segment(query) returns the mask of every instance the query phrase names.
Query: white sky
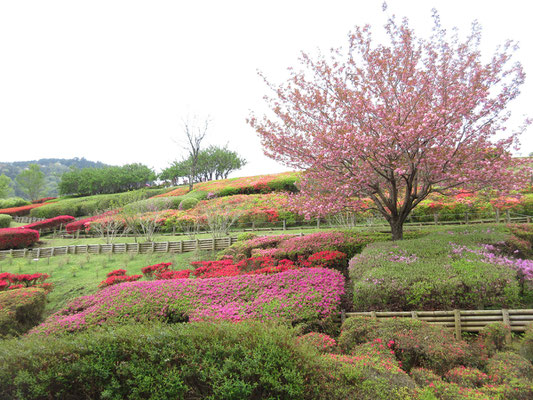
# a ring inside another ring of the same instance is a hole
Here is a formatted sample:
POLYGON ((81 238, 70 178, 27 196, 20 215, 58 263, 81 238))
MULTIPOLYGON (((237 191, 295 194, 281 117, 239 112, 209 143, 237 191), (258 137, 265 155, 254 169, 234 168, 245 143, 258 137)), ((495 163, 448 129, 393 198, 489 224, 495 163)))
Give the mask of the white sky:
MULTIPOLYGON (((226 144, 248 159, 248 165, 235 175, 241 176, 288 170, 264 156, 256 133, 244 122, 252 109, 259 116, 267 110, 262 98, 269 91, 257 73, 260 69, 275 83, 288 78, 287 67, 297 66, 297 58, 301 50, 313 52, 346 45, 348 32, 356 25, 371 24, 381 34, 386 15, 381 10, 381 1, 295 1, 157 1, 72 0, 0 1, 0 161, 20 161, 43 158, 63 158, 80 157, 116 165, 141 162, 160 171, 184 153, 175 141, 182 133, 180 120, 188 114, 211 115, 213 122, 205 144, 226 144)), ((508 128, 519 126, 525 114, 533 117, 533 26, 527 1, 446 0, 418 1, 389 0, 389 13, 408 17, 418 36, 426 36, 431 26, 431 7, 437 7, 445 28, 458 27, 461 33, 469 33, 472 20, 477 19, 483 27, 482 53, 489 57, 506 38, 519 41, 521 47, 514 59, 521 62, 528 75, 520 97, 510 104, 514 118, 508 128)), ((533 152, 533 127, 522 138, 522 154, 533 152)))

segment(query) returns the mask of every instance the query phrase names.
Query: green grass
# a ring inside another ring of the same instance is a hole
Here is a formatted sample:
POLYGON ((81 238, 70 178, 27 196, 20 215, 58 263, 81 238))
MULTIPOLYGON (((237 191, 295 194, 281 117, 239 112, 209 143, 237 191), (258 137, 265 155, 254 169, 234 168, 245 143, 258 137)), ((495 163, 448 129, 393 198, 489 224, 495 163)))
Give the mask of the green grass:
POLYGON ((46 282, 54 283, 54 289, 48 296, 48 301, 45 311, 46 316, 59 310, 71 300, 77 297, 91 294, 98 290, 98 284, 106 278, 106 274, 113 270, 121 268, 126 269, 129 275, 141 274, 141 268, 150 265, 163 262, 173 262, 172 270, 188 269, 190 261, 212 259, 216 256, 211 252, 189 252, 178 254, 164 253, 140 254, 90 255, 86 254, 62 256, 36 260, 28 258, 24 259, 16 259, 8 258, 0 261, 0 272, 21 273, 46 273, 50 275, 46 282))

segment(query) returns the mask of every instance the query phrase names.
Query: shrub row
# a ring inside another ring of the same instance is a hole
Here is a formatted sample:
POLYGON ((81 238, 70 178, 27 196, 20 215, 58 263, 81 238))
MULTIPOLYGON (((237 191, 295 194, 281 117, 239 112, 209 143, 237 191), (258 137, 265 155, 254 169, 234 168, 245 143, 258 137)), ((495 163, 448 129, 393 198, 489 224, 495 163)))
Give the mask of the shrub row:
POLYGON ((29 247, 35 243, 39 240, 39 232, 35 230, 30 229, 10 228, 0 229, 0 250, 23 248, 29 247))
POLYGON ((38 230, 51 229, 62 226, 66 226, 69 223, 73 222, 75 219, 74 217, 66 215, 62 215, 57 217, 51 218, 45 220, 39 221, 26 225, 20 228, 38 230))
POLYGON ((46 198, 42 198, 35 200, 32 201, 32 204, 38 204, 47 202, 53 200, 58 199, 55 197, 44 197, 46 198))
POLYGON ((29 204, 31 205, 27 205, 9 208, 0 209, 0 214, 5 214, 13 216, 26 216, 30 214, 32 210, 43 206, 43 204, 29 204))
POLYGON ((61 215, 70 215, 76 217, 89 216, 101 211, 121 207, 127 204, 148 198, 163 191, 160 189, 143 189, 123 193, 102 195, 74 198, 65 198, 53 203, 45 204, 29 213, 31 216, 41 218, 52 218, 61 215))
POLYGON ((51 316, 42 324, 34 329, 33 333, 48 334, 69 331, 76 331, 103 324, 113 324, 137 321, 157 320, 170 322, 212 320, 224 319, 228 320, 257 319, 281 319, 295 324, 300 323, 308 324, 326 322, 338 310, 340 298, 344 291, 344 279, 340 273, 331 269, 310 268, 288 271, 272 275, 247 275, 221 278, 201 279, 184 279, 130 282, 107 287, 93 295, 77 299, 64 309, 51 316))
POLYGON ((12 221, 12 217, 10 215, 4 214, 0 214, 0 228, 9 228, 10 225, 12 221))
POLYGON ((0 209, 10 208, 22 206, 31 204, 31 202, 19 197, 10 197, 12 198, 0 199, 0 209))

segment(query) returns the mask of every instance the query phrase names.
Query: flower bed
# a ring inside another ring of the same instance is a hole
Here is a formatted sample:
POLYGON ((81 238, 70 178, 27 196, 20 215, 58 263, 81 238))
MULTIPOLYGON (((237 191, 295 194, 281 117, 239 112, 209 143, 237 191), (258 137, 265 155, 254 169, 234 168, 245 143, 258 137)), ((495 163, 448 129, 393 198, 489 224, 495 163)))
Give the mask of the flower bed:
POLYGON ((71 303, 64 309, 51 316, 42 324, 34 329, 33 333, 47 334, 68 331, 76 331, 98 325, 124 323, 136 321, 158 320, 171 322, 213 320, 242 320, 249 319, 264 320, 280 318, 293 323, 320 321, 328 318, 338 311, 340 297, 344 291, 344 277, 338 272, 330 269, 310 268, 289 271, 272 275, 247 275, 231 277, 206 279, 182 279, 145 282, 130 282, 105 288, 94 295, 79 298, 71 303))
POLYGON ((44 198, 43 198, 35 200, 32 201, 32 204, 39 204, 47 202, 51 200, 54 200, 58 198, 54 197, 46 197, 44 198))
POLYGON ((48 283, 42 283, 50 276, 46 273, 24 274, 13 274, 5 272, 6 273, 0 273, 0 291, 9 290, 19 289, 19 288, 36 286, 45 289, 48 293, 52 288, 52 284, 48 283))
POLYGON ((42 230, 46 229, 50 229, 66 225, 76 220, 74 217, 66 215, 56 217, 36 222, 26 225, 20 228, 29 229, 42 230))
POLYGON ((31 210, 35 208, 37 208, 42 206, 45 204, 31 204, 29 205, 0 209, 0 214, 7 214, 13 216, 25 216, 29 215, 31 210))
MULTIPOLYGON (((221 197, 230 195, 268 193, 274 191, 286 191, 293 192, 297 191, 295 184, 298 178, 297 172, 285 172, 284 173, 254 176, 248 177, 234 178, 198 183, 194 185, 194 190, 208 192, 208 198, 213 197, 221 197)), ((185 195, 188 191, 188 186, 181 186, 170 192, 156 196, 156 197, 179 196, 185 195)))
POLYGON ((0 250, 19 248, 24 248, 30 246, 35 243, 39 240, 39 232, 35 230, 30 229, 12 228, 5 228, 0 230, 0 250))
POLYGON ((101 214, 86 218, 75 221, 69 223, 65 226, 67 233, 71 234, 80 231, 84 231, 88 229, 90 225, 90 222, 109 216, 116 214, 119 211, 113 210, 101 214))

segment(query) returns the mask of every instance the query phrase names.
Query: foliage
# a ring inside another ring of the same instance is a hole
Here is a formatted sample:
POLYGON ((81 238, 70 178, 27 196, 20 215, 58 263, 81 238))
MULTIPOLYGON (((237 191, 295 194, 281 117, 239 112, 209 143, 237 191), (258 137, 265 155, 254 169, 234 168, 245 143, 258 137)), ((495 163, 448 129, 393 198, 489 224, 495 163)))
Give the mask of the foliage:
POLYGON ((13 197, 5 199, 0 199, 0 209, 17 207, 31 204, 31 202, 19 197, 13 197))
POLYGON ((20 228, 39 230, 50 229, 58 227, 67 225, 69 223, 74 221, 75 219, 74 217, 66 215, 62 215, 56 217, 34 222, 23 226, 20 228))
POLYGON ((344 291, 344 279, 337 271, 326 269, 315 269, 310 268, 284 272, 272 275, 251 275, 206 279, 184 279, 131 282, 110 286, 93 295, 79 298, 72 302, 64 309, 51 316, 42 324, 34 329, 32 333, 45 335, 70 331, 78 331, 102 324, 111 325, 136 321, 156 320, 169 322, 210 320, 281 319, 295 324, 325 321, 338 311, 340 297, 344 291))
POLYGON ((495 228, 451 228, 446 231, 438 231, 421 238, 394 243, 390 242, 373 243, 350 261, 349 265, 350 276, 354 284, 354 304, 356 309, 377 310, 407 310, 464 309, 475 309, 491 307, 510 308, 521 304, 526 301, 529 289, 524 285, 522 288, 518 272, 525 263, 520 261, 494 255, 488 247, 482 247, 481 243, 495 243, 505 237, 503 227, 495 228))
POLYGON ((156 176, 153 170, 143 164, 135 163, 118 167, 114 166, 99 168, 95 168, 73 169, 63 174, 59 186, 59 191, 61 195, 72 194, 82 196, 86 196, 100 194, 109 194, 129 191, 143 188, 156 179, 156 176))
POLYGON ((28 168, 22 171, 17 175, 16 180, 19 187, 31 200, 35 200, 40 198, 44 190, 45 184, 45 175, 41 170, 39 164, 30 164, 28 168))
POLYGON ((12 186, 13 182, 12 182, 11 178, 10 178, 4 174, 0 174, 0 199, 3 199, 11 195, 13 191, 12 186))
MULTIPOLYGON (((241 169, 247 162, 235 152, 230 150, 225 147, 212 146, 199 151, 198 156, 194 179, 195 182, 204 182, 221 179, 226 179, 231 172, 241 169)), ((184 179, 189 177, 192 161, 190 157, 181 161, 174 161, 171 166, 162 171, 159 178, 165 181, 169 181, 174 185, 178 185, 180 177, 184 179)))
POLYGON ((490 375, 498 377, 499 382, 510 382, 515 379, 522 379, 524 378, 530 380, 533 378, 533 366, 530 362, 519 355, 509 351, 496 353, 488 362, 487 365, 487 371, 490 375))
POLYGON ((322 386, 331 363, 325 363, 317 353, 296 342, 292 332, 285 327, 255 322, 237 323, 200 323, 169 325, 132 325, 60 337, 27 337, 19 341, 5 341, 0 350, 0 389, 5 399, 89 398, 138 399, 287 399, 300 400, 325 398, 326 388, 322 386))
POLYGON ((0 230, 0 250, 21 248, 25 248, 30 246, 35 243, 39 240, 39 232, 35 230, 30 229, 10 228, 4 228, 0 230))
POLYGON ((103 288, 125 282, 132 282, 141 279, 144 275, 126 275, 127 270, 122 269, 114 270, 107 274, 107 278, 99 284, 99 288, 103 288))
POLYGON ((5 214, 13 216, 25 216, 31 213, 31 210, 43 206, 43 204, 31 204, 29 205, 25 205, 21 206, 2 209, 0 209, 0 214, 5 214))
POLYGON ((396 318, 372 321, 369 317, 349 317, 341 327, 341 334, 338 340, 339 347, 345 352, 351 352, 357 345, 379 339, 393 351, 400 362, 403 369, 408 371, 416 367, 424 367, 442 373, 455 366, 474 361, 469 359, 471 355, 468 350, 468 346, 465 342, 456 340, 450 330, 418 320, 406 318, 396 318))
POLYGON ((17 335, 25 332, 40 322, 45 305, 46 299, 46 292, 43 288, 30 287, 28 288, 22 288, 6 291, 0 291, 0 337, 11 335, 17 335))
POLYGON ((478 338, 489 355, 492 355, 497 352, 502 350, 510 344, 511 334, 511 330, 510 326, 506 326, 501 322, 496 322, 486 325, 479 333, 478 338))
POLYGON ((102 210, 106 210, 115 209, 153 196, 159 194, 165 190, 157 189, 142 189, 123 193, 98 195, 86 197, 59 199, 59 201, 43 205, 37 210, 29 214, 34 217, 46 218, 50 218, 62 215, 70 215, 76 217, 91 216, 102 210))
POLYGON ((9 228, 10 225, 12 221, 12 217, 10 215, 4 214, 0 214, 0 228, 9 228))
POLYGON ((530 168, 526 160, 511 157, 518 144, 518 136, 529 123, 527 119, 519 131, 501 139, 497 135, 505 130, 508 104, 519 94, 519 87, 525 81, 521 63, 512 63, 513 43, 508 41, 487 63, 483 61, 479 46, 481 32, 477 24, 473 24, 471 34, 461 41, 456 33, 450 37, 441 26, 439 16, 435 11, 433 33, 428 39, 417 37, 405 17, 399 24, 392 17, 385 26, 388 43, 374 44, 370 26, 358 27, 349 36, 348 49, 332 49, 329 57, 321 56, 314 58, 304 53, 300 59, 303 68, 292 69, 288 81, 280 85, 269 84, 273 94, 267 100, 274 117, 266 116, 260 120, 252 115, 249 122, 260 136, 267 155, 289 167, 304 170, 299 185, 301 193, 298 204, 305 215, 326 215, 332 212, 366 207, 362 199, 371 199, 374 209, 390 223, 393 239, 402 239, 403 224, 412 210, 432 192, 452 193, 462 188, 471 191, 486 188, 504 193, 525 187, 530 177, 530 168))
MULTIPOLYGON (((211 181, 196 184, 194 189, 210 194, 210 198, 229 196, 240 194, 262 194, 274 191, 293 192, 297 191, 295 184, 298 179, 298 173, 294 172, 283 172, 285 173, 254 176, 211 181)), ((161 196, 178 196, 185 195, 189 189, 185 186, 181 186, 176 189, 161 196)))
POLYGON ((17 289, 21 287, 30 287, 37 286, 44 289, 48 291, 52 290, 52 284, 48 283, 42 283, 50 276, 44 273, 24 274, 14 274, 6 272, 0 274, 0 291, 7 290, 12 290, 17 289))
POLYGON ((316 332, 310 332, 306 334, 297 338, 297 342, 305 343, 315 348, 322 353, 332 353, 336 346, 336 341, 331 337, 325 334, 316 332))
POLYGON ((533 363, 533 322, 528 325, 520 343, 520 347, 519 351, 521 356, 533 363))
POLYGON ((188 210, 193 208, 198 204, 198 200, 194 198, 190 197, 185 197, 180 203, 179 205, 179 209, 182 210, 188 210))

